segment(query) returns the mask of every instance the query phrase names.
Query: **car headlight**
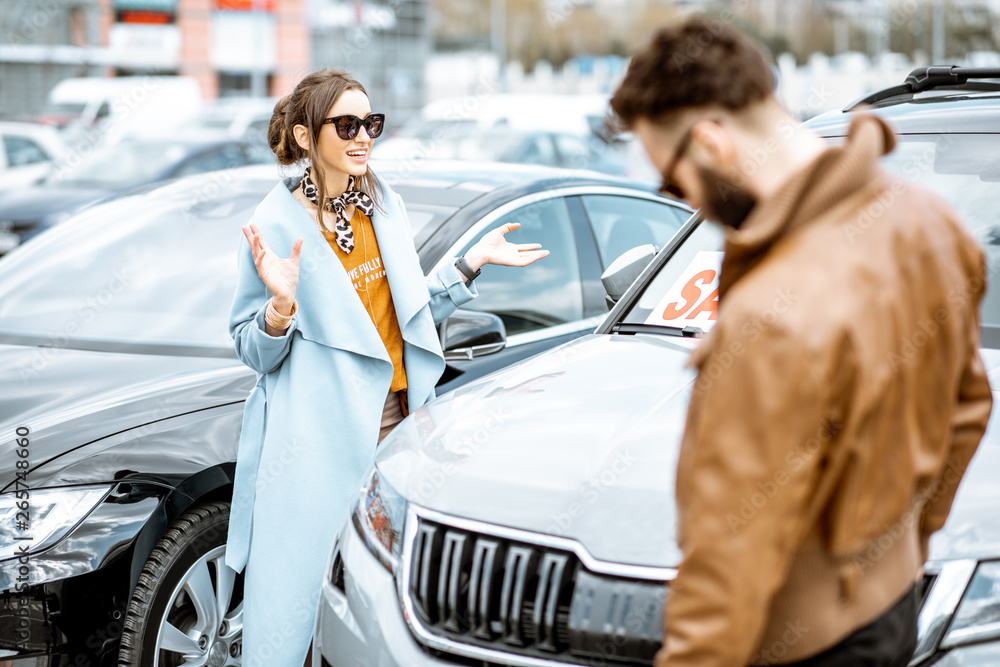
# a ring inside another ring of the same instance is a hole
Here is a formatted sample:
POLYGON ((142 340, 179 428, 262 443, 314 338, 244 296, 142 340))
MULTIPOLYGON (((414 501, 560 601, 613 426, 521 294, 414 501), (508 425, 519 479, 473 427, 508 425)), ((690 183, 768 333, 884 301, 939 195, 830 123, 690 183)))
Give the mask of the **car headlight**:
POLYGON ((1000 637, 1000 561, 985 561, 979 563, 953 617, 950 627, 941 644, 941 648, 949 648, 960 645, 1000 637))
POLYGON ((353 518, 359 532, 369 549, 389 571, 395 573, 402 551, 403 528, 406 514, 406 500, 382 479, 377 468, 373 468, 368 480, 362 489, 353 518))
POLYGON ((81 521, 101 502, 113 485, 96 485, 81 487, 67 487, 30 490, 21 490, 0 494, 0 560, 19 557, 29 553, 35 553, 56 543, 81 521), (21 550, 22 545, 26 545, 27 552, 21 550))

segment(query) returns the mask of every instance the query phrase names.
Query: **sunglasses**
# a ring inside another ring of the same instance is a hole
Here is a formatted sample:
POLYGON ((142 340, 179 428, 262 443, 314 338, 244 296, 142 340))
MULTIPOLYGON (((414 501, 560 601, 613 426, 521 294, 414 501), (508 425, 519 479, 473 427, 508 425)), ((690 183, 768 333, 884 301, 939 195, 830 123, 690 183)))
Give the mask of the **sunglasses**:
POLYGON ((693 130, 689 127, 679 142, 672 158, 666 169, 662 173, 662 183, 658 192, 668 194, 678 199, 685 199, 684 193, 679 186, 675 185, 671 182, 672 176, 678 162, 689 146, 693 130))
MULTIPOLYGON (((668 194, 679 199, 686 199, 685 195, 680 187, 672 183, 672 175, 680 159, 689 147, 692 136, 692 131, 695 124, 700 121, 695 121, 688 128, 678 143, 671 161, 667 167, 662 173, 662 183, 658 192, 668 194)), ((715 124, 720 125, 724 122, 721 118, 713 118, 709 119, 702 119, 715 124)))
POLYGON ((353 115, 344 115, 325 118, 321 124, 332 123, 339 138, 346 140, 353 139, 357 134, 362 124, 370 138, 376 138, 382 133, 384 125, 385 114, 379 113, 374 113, 367 116, 363 119, 353 115))

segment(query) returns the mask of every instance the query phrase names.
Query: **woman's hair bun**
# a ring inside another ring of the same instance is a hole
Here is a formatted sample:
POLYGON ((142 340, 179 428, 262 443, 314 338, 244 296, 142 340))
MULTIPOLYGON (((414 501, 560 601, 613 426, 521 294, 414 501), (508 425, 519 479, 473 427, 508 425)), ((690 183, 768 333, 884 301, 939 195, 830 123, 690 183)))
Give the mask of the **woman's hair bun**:
POLYGON ((301 150, 290 135, 288 128, 288 119, 286 111, 292 94, 288 94, 281 98, 276 104, 273 111, 268 130, 268 143, 279 163, 287 165, 297 162, 301 156, 301 150))

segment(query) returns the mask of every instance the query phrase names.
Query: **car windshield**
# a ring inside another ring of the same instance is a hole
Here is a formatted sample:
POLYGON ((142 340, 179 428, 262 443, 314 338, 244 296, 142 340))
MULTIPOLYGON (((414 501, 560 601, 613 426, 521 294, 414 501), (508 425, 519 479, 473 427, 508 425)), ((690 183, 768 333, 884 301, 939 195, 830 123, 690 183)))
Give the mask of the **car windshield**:
POLYGON ((55 115, 58 114, 74 114, 78 115, 82 114, 86 107, 86 103, 67 102, 48 104, 44 109, 43 113, 55 115))
POLYGON ((47 180, 48 184, 64 187, 107 188, 130 188, 156 178, 171 166, 181 161, 192 150, 189 145, 178 142, 123 142, 97 148, 76 160, 68 160, 53 172, 47 180))
MULTIPOLYGON (((981 310, 982 327, 1000 327, 1000 287, 996 285, 1000 266, 1000 172, 1000 135, 972 134, 942 134, 938 135, 899 135, 896 149, 882 159, 883 166, 900 177, 925 185, 945 198, 977 239, 986 252, 989 273, 987 290, 981 310)), ((649 324, 667 327, 697 327, 705 331, 712 326, 717 300, 717 272, 721 262, 724 238, 721 228, 714 223, 700 222, 659 271, 621 321, 630 324, 649 324)), ((843 138, 835 138, 833 142, 840 143, 843 138)))
MULTIPOLYGON (((233 342, 228 332, 228 316, 236 289, 237 251, 242 229, 262 199, 275 184, 274 180, 238 180, 228 183, 223 194, 209 175, 181 180, 142 194, 131 194, 89 208, 42 234, 0 260, 0 334, 41 340, 39 344, 60 347, 89 347, 95 342, 200 347, 231 351, 233 342)), ((415 235, 426 225, 440 224, 446 216, 439 207, 406 206, 415 235)))

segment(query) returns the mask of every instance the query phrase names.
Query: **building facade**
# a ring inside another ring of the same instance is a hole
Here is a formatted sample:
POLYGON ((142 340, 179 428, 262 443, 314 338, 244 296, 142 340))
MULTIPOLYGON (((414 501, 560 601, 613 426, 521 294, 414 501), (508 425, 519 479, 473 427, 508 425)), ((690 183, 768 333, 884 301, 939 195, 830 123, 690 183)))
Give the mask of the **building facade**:
POLYGON ((259 96, 283 94, 310 70, 310 30, 306 17, 306 0, 4 0, 0 16, 0 117, 14 118, 43 111, 49 90, 60 80, 73 76, 159 75, 180 74, 196 78, 206 101, 222 96, 255 94, 259 96))

